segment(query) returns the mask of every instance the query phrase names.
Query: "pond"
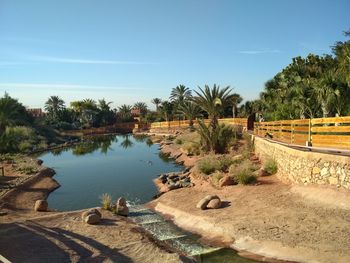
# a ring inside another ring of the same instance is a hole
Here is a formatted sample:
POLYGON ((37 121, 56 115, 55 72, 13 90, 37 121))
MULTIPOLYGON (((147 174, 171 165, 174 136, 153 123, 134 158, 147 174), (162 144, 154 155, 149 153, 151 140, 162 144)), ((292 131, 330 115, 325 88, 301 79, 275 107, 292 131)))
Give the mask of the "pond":
POLYGON ((45 166, 53 168, 56 172, 55 178, 61 186, 49 195, 48 202, 50 207, 62 211, 82 209, 101 205, 99 197, 104 193, 109 193, 114 200, 122 196, 134 203, 145 203, 151 200, 153 196, 157 194, 157 190, 152 180, 156 178, 160 173, 183 170, 183 166, 179 165, 159 152, 159 145, 153 144, 149 138, 145 136, 121 135, 114 135, 110 136, 100 136, 91 138, 81 143, 70 148, 60 149, 42 154, 39 158, 43 160, 45 166))

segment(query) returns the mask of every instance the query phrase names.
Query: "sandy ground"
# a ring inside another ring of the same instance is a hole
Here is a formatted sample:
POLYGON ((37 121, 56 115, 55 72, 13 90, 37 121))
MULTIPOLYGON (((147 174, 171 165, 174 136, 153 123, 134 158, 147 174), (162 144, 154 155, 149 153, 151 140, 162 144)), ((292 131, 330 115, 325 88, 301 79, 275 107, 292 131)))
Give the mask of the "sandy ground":
POLYGON ((339 191, 331 188, 305 187, 288 185, 280 182, 274 175, 270 177, 260 177, 258 186, 228 186, 221 189, 215 189, 208 184, 197 185, 193 188, 185 188, 172 191, 165 194, 151 204, 157 211, 172 217, 179 226, 191 231, 197 232, 205 238, 223 242, 235 248, 270 257, 301 262, 350 262, 350 206, 345 204, 350 204, 350 191, 339 191), (202 210, 196 209, 196 203, 208 194, 216 194, 224 201, 223 208, 215 210, 202 210), (328 197, 333 198, 331 207, 328 197))
POLYGON ((36 212, 32 210, 36 199, 45 199, 52 190, 59 186, 50 173, 39 176, 33 176, 30 181, 11 191, 1 198, 0 221, 0 254, 12 262, 136 262, 189 262, 189 260, 158 245, 146 235, 133 223, 123 217, 115 216, 108 212, 104 212, 102 222, 97 225, 88 225, 82 222, 80 218, 82 211, 68 212, 36 212))
POLYGON ((81 212, 72 212, 58 213, 51 215, 43 216, 36 218, 0 224, 0 250, 2 255, 12 262, 151 262, 185 262, 186 259, 159 247, 146 236, 140 232, 136 226, 123 217, 115 216, 108 212, 103 212, 103 219, 101 223, 97 225, 88 225, 83 223, 80 218, 81 212))

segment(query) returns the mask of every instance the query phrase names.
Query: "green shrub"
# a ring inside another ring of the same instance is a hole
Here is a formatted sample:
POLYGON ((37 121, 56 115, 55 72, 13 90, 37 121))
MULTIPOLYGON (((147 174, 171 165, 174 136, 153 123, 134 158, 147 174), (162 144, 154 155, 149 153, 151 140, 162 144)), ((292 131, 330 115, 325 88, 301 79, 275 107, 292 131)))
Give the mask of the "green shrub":
POLYGON ((31 165, 29 165, 23 164, 25 165, 20 165, 16 170, 27 175, 32 174, 34 174, 38 172, 38 170, 35 166, 31 165))
POLYGON ((248 168, 246 168, 241 170, 234 175, 235 181, 236 179, 238 183, 241 184, 245 185, 255 183, 257 179, 255 175, 253 175, 251 170, 248 168))
POLYGON ((219 157, 220 166, 220 170, 223 171, 227 171, 231 165, 232 165, 234 161, 232 160, 231 156, 227 155, 224 155, 219 157))
POLYGON ((177 138, 175 141, 175 145, 176 144, 180 145, 183 144, 183 142, 181 138, 177 138))
POLYGON ((186 151, 189 156, 194 155, 199 155, 201 151, 200 152, 200 147, 199 143, 193 142, 186 142, 182 145, 182 149, 186 151))
POLYGON ((211 151, 217 153, 224 153, 228 151, 229 147, 231 147, 237 138, 237 133, 230 125, 220 124, 214 129, 210 126, 206 126, 203 121, 199 121, 199 126, 197 130, 199 134, 201 139, 201 143, 203 150, 207 152, 211 151))
POLYGON ((211 175, 213 184, 217 186, 219 186, 219 182, 221 178, 222 179, 224 177, 224 173, 217 171, 212 174, 211 175))
POLYGON ((276 173, 278 169, 278 167, 276 161, 273 159, 269 159, 265 162, 264 169, 269 175, 272 175, 276 173))
POLYGON ((252 173, 259 168, 259 167, 254 164, 249 160, 245 160, 238 164, 234 164, 230 166, 229 171, 230 176, 232 176, 237 183, 247 185, 245 184, 255 183, 256 181, 256 176, 252 173))
POLYGON ((103 193, 100 197, 101 202, 102 206, 102 208, 106 210, 110 210, 111 208, 112 203, 112 199, 110 195, 106 193, 103 193))
POLYGON ((216 155, 210 155, 206 156, 200 160, 199 159, 198 165, 199 171, 207 175, 211 174, 212 173, 217 170, 219 170, 221 169, 221 165, 219 160, 214 156, 216 155))

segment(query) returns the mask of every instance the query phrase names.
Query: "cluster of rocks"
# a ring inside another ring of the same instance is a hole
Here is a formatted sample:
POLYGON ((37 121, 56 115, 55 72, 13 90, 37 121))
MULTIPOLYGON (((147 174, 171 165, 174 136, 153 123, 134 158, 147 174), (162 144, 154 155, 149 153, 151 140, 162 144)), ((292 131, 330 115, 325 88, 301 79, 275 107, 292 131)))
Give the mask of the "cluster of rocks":
POLYGON ((180 188, 186 187, 190 187, 193 185, 190 178, 190 174, 189 170, 184 172, 174 172, 163 174, 162 174, 157 178, 158 184, 161 184, 160 189, 160 190, 164 192, 180 188))
POLYGON ((99 210, 95 208, 93 208, 83 212, 81 217, 83 221, 84 222, 88 224, 98 224, 101 220, 102 216, 99 210))
POLYGON ((220 198, 216 195, 208 195, 199 201, 196 206, 197 208, 202 210, 209 209, 216 209, 220 208, 222 204, 220 198))

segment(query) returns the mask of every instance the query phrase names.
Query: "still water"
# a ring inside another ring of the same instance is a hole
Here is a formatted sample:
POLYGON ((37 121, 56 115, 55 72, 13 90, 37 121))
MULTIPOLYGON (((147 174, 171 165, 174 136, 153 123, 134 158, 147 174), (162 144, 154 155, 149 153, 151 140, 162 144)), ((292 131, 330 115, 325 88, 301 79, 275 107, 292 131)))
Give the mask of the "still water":
POLYGON ((50 207, 63 211, 80 209, 92 207, 100 205, 99 197, 104 193, 108 193, 112 196, 114 200, 122 196, 134 203, 144 203, 150 201, 157 192, 157 190, 152 180, 156 178, 160 173, 176 171, 180 171, 184 168, 159 153, 159 145, 153 144, 146 136, 120 135, 114 135, 112 136, 101 136, 92 138, 71 148, 57 150, 45 153, 39 157, 43 160, 45 166, 53 168, 57 174, 53 177, 60 183, 61 187, 57 189, 49 195, 48 202, 50 207))

